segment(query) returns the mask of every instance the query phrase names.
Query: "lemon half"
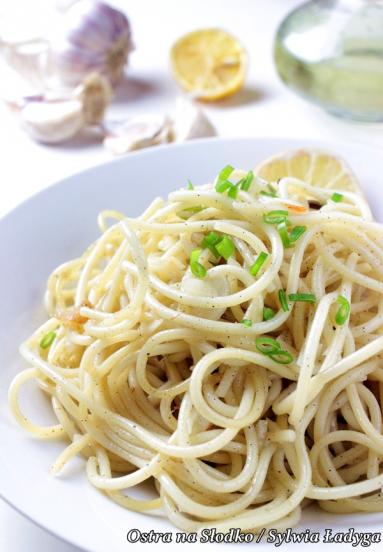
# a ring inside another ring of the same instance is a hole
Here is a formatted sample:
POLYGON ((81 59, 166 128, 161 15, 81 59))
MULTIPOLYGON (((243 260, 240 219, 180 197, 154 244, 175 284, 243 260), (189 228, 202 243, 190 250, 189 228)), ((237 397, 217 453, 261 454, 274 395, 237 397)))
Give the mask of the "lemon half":
POLYGON ((340 158, 334 155, 318 150, 312 149, 300 149, 271 157, 262 162, 256 169, 256 174, 268 181, 276 181, 283 177, 290 176, 300 179, 307 183, 318 187, 362 193, 356 178, 349 166, 340 158))
POLYGON ((226 97, 238 91, 243 84, 245 78, 247 63, 247 53, 241 44, 235 37, 223 30, 211 28, 194 31, 181 37, 173 46, 171 50, 171 61, 174 78, 181 87, 190 92, 194 92, 196 97, 204 100, 211 101, 226 97))

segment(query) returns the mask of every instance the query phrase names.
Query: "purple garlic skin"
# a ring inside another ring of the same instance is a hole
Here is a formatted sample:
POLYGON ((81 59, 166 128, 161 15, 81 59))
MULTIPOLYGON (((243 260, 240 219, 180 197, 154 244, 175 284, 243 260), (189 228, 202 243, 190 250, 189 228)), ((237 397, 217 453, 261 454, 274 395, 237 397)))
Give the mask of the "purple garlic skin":
POLYGON ((80 83, 87 74, 96 72, 107 78, 111 85, 115 85, 122 75, 130 53, 133 49, 130 24, 125 14, 103 2, 90 0, 81 0, 70 7, 62 17, 59 28, 62 32, 58 38, 54 38, 52 45, 52 66, 64 86, 74 86, 80 83))

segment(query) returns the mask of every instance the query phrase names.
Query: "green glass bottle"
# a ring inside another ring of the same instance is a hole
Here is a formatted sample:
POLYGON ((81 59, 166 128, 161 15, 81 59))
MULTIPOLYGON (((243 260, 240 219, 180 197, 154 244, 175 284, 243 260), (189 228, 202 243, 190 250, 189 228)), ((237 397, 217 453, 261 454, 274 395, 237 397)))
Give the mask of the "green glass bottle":
POLYGON ((289 14, 281 24, 276 34, 274 55, 278 73, 286 85, 306 98, 320 105, 333 114, 358 120, 376 122, 383 121, 383 0, 311 0, 289 14))

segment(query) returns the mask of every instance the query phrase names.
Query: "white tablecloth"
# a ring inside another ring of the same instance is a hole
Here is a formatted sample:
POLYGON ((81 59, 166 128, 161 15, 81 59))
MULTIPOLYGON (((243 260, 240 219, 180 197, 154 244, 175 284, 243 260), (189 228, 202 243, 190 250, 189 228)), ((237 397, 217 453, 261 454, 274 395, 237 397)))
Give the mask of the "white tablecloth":
MULTIPOLYGON (((124 6, 131 20, 136 48, 131 60, 126 78, 118 90, 110 114, 111 118, 127 117, 135 114, 164 113, 170 111, 179 92, 169 72, 169 48, 177 37, 194 28, 213 26, 225 28, 240 38, 248 50, 250 63, 246 86, 236 95, 219 103, 203 106, 221 136, 278 136, 312 138, 335 141, 351 141, 382 146, 383 127, 378 125, 358 124, 335 119, 298 98, 284 87, 277 77, 272 62, 272 39, 278 23, 288 11, 301 2, 294 0, 148 0, 115 0, 114 5, 124 6)), ((5 108, 0 107, 0 141, 2 181, 0 187, 0 215, 4 214, 32 194, 59 179, 88 167, 111 159, 111 155, 94 139, 76 140, 66 145, 51 147, 35 143, 19 129, 14 119, 5 108)), ((33 549, 42 552, 75 552, 75 548, 60 541, 40 529, 0 501, 0 552, 28 552, 33 549)), ((51 0, 12 0, 12 7, 20 9, 24 19, 27 10, 42 8, 39 18, 44 17, 44 9, 51 0)))

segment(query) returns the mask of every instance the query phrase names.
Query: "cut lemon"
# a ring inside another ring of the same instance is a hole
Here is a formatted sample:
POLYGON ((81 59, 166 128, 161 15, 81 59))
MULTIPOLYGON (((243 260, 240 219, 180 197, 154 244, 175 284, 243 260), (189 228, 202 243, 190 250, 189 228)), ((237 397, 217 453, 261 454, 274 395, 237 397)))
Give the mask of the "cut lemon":
POLYGON ((274 156, 262 162, 256 169, 256 174, 268 181, 274 182, 283 177, 290 176, 297 178, 315 186, 332 189, 336 189, 362 193, 356 178, 349 166, 339 157, 321 151, 310 149, 302 149, 288 152, 281 155, 274 156))
POLYGON ((246 51, 237 39, 225 31, 218 29, 205 29, 192 32, 180 38, 173 46, 171 50, 171 61, 174 78, 181 87, 190 92, 194 92, 196 97, 209 101, 216 100, 231 95, 240 89, 244 82, 247 63, 246 51))

